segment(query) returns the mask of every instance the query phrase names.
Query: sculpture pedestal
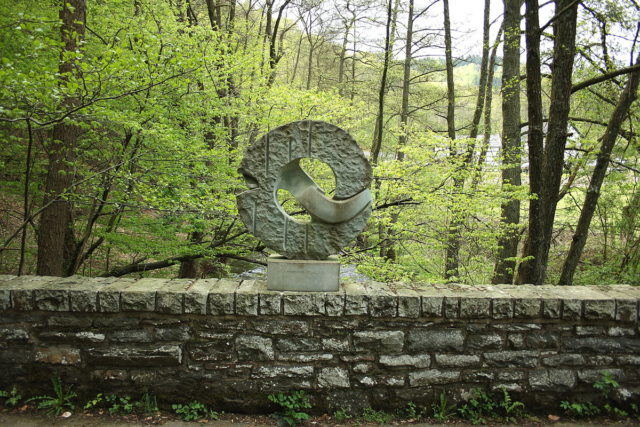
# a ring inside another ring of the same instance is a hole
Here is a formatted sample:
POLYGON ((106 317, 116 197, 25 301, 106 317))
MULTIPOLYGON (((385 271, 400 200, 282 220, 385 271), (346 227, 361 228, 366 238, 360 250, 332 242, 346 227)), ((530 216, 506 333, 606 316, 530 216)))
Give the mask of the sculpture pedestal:
POLYGON ((304 260, 288 259, 278 255, 270 255, 267 261, 267 289, 274 291, 331 292, 337 291, 339 287, 339 280, 340 264, 337 256, 330 256, 325 260, 304 260))

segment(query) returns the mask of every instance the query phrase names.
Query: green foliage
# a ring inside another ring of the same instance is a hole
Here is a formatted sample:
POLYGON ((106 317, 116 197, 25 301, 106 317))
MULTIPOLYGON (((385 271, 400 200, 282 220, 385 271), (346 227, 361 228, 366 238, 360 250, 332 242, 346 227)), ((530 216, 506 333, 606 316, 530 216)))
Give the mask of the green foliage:
POLYGON ((104 398, 102 393, 98 393, 94 398, 89 400, 84 406, 84 409, 89 410, 96 408, 102 405, 105 399, 104 398))
POLYGON ((514 401, 505 388, 500 388, 500 394, 496 397, 479 389, 472 389, 473 397, 458 409, 459 414, 464 418, 470 420, 474 425, 486 423, 486 419, 498 419, 507 422, 515 422, 524 415, 525 406, 522 402, 514 401))
POLYGON ((105 396, 105 400, 109 414, 112 415, 125 415, 129 414, 133 412, 135 408, 135 403, 131 401, 131 396, 119 396, 114 394, 110 394, 105 396))
POLYGON ((560 406, 565 412, 569 417, 576 418, 586 418, 595 416, 600 413, 600 409, 594 404, 590 402, 577 402, 561 401, 560 406))
POLYGON ((365 408, 360 418, 363 422, 381 424, 385 424, 391 422, 395 418, 393 414, 380 410, 375 410, 371 408, 365 408))
POLYGON ((446 422, 452 418, 456 413, 456 409, 455 405, 449 405, 447 399, 445 392, 440 392, 438 403, 432 403, 433 418, 440 422, 446 422))
POLYGON ((276 404, 282 408, 283 410, 274 414, 277 420, 279 425, 296 426, 309 419, 309 415, 304 410, 312 407, 308 397, 305 392, 300 390, 301 391, 294 391, 288 394, 282 393, 272 394, 268 395, 268 400, 276 404))
POLYGON ((336 422, 344 422, 349 420, 353 418, 353 415, 347 410, 343 408, 340 409, 334 412, 333 416, 336 422))
MULTIPOLYGON (((628 412, 614 405, 614 403, 611 399, 612 395, 620 386, 619 384, 608 371, 602 371, 599 379, 592 384, 593 388, 599 392, 601 400, 604 402, 601 407, 591 402, 578 402, 562 401, 560 405, 567 415, 573 418, 586 418, 595 416, 603 413, 614 418, 625 418, 629 416, 628 412)), ((632 411, 635 410, 634 404, 631 404, 632 411)))
POLYGON ((424 415, 424 410, 418 408, 416 404, 411 401, 409 401, 405 407, 398 411, 398 417, 411 420, 417 420, 421 419, 424 415))
POLYGON ((15 384, 9 392, 4 390, 0 390, 0 398, 4 398, 4 405, 8 407, 16 407, 22 398, 23 397, 19 394, 15 384))
POLYGON ((45 409, 48 414, 53 414, 58 416, 66 410, 73 410, 75 407, 73 401, 77 396, 77 394, 71 390, 71 386, 65 389, 59 377, 53 377, 52 380, 54 396, 45 395, 43 396, 35 396, 25 401, 25 403, 33 402, 37 402, 36 408, 41 409, 45 409))
POLYGON ((173 404, 172 408, 178 416, 179 415, 182 420, 187 421, 196 421, 204 419, 215 420, 219 419, 219 413, 215 411, 208 409, 205 405, 197 401, 193 401, 185 405, 181 404, 173 404))
POLYGON ((279 425, 295 426, 307 420, 310 416, 302 409, 310 409, 311 407, 310 401, 303 391, 295 391, 288 394, 281 393, 271 394, 267 398, 272 402, 278 404, 282 409, 282 411, 275 414, 274 415, 278 421, 279 425))
MULTIPOLYGON (((143 413, 146 414, 154 413, 159 411, 157 400, 156 396, 149 393, 145 392, 137 403, 138 410, 143 413)), ((209 418, 212 419, 214 418, 209 418)))

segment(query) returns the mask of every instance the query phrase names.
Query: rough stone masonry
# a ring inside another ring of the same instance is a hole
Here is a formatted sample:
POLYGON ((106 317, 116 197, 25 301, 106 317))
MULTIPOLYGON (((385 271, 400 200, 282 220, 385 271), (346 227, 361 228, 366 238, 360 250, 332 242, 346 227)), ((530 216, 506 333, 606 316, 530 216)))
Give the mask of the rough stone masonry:
POLYGON ((15 384, 27 394, 50 393, 50 377, 56 375, 87 398, 98 392, 138 395, 148 390, 164 402, 199 400, 221 410, 257 412, 271 408, 266 396, 275 391, 307 390, 317 411, 402 407, 409 401, 422 405, 430 403, 443 391, 453 400, 464 398, 474 386, 489 390, 504 386, 513 396, 539 408, 556 408, 561 398, 593 397, 592 385, 606 369, 620 382, 622 391, 636 398, 640 393, 640 338, 638 326, 639 287, 624 286, 568 287, 428 285, 412 284, 343 284, 337 293, 289 293, 267 291, 263 281, 195 280, 14 276, 0 276, 0 389, 15 384))

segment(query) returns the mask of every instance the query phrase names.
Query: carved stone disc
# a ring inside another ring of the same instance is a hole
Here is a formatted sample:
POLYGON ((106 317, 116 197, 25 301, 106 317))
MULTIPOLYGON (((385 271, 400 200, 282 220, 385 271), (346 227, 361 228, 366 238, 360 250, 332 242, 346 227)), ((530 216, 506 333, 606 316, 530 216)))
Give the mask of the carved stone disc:
POLYGON ((251 233, 263 241, 267 247, 290 259, 325 259, 330 255, 335 254, 362 231, 371 213, 371 195, 369 188, 372 177, 371 166, 353 138, 345 131, 334 125, 319 121, 297 121, 272 130, 247 149, 239 170, 250 189, 236 196, 239 215, 251 233), (312 179, 300 168, 299 163, 302 158, 317 159, 329 165, 333 171, 336 179, 336 189, 332 198, 327 197, 312 179), (299 221, 287 214, 277 202, 278 189, 289 190, 311 216, 311 222, 299 221))

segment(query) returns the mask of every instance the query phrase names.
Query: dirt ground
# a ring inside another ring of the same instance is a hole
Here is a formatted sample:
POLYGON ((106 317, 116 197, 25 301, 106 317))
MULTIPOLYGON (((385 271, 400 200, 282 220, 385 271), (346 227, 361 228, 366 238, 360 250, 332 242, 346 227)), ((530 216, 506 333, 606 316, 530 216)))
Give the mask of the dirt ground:
MULTIPOLYGON (((238 426, 243 427, 271 427, 276 426, 275 420, 267 416, 250 416, 234 414, 223 414, 220 420, 211 421, 185 422, 174 418, 170 415, 162 414, 148 417, 140 416, 122 416, 116 417, 87 413, 74 414, 66 418, 49 416, 34 412, 6 412, 0 412, 0 426, 23 427, 44 427, 53 426, 76 427, 125 427, 159 425, 166 427, 191 427, 201 425, 220 427, 238 426)), ((600 425, 625 427, 630 426, 638 426, 640 423, 625 421, 599 420, 584 422, 576 422, 540 420, 535 420, 516 424, 489 423, 492 426, 543 426, 566 427, 596 426, 600 425)), ((422 423, 412 423, 405 421, 397 421, 386 425, 409 425, 413 427, 470 427, 471 424, 455 421, 444 424, 422 423)), ((336 426, 340 425, 327 416, 313 418, 301 426, 306 427, 315 427, 336 426)), ((353 422, 346 424, 340 424, 347 426, 380 426, 380 424, 368 424, 353 422)))

